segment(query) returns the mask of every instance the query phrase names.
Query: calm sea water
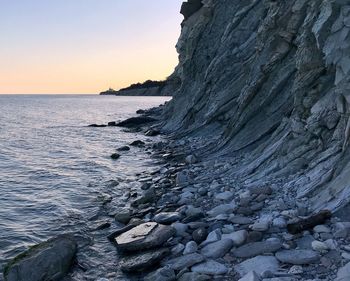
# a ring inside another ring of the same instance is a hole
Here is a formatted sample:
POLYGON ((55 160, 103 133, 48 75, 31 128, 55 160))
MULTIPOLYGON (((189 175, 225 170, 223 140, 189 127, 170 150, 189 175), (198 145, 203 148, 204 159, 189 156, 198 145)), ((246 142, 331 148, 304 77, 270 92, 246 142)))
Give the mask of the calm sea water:
POLYGON ((89 124, 121 120, 134 115, 138 108, 149 108, 163 103, 170 98, 158 97, 120 97, 98 96, 58 96, 0 95, 0 269, 10 257, 11 258, 29 246, 63 232, 73 231, 81 235, 79 257, 84 270, 75 270, 68 280, 96 280, 100 277, 106 277, 112 280, 122 280, 122 277, 111 274, 117 263, 115 250, 106 239, 106 232, 90 231, 103 217, 103 202, 108 198, 113 198, 113 202, 118 206, 129 186, 135 179, 135 175, 154 168, 152 161, 147 153, 141 149, 134 148, 117 161, 112 161, 109 156, 119 147, 127 144, 136 139, 142 139, 147 141, 147 137, 124 132, 118 128, 88 128, 89 124), (118 186, 113 185, 113 180, 120 182, 118 186))

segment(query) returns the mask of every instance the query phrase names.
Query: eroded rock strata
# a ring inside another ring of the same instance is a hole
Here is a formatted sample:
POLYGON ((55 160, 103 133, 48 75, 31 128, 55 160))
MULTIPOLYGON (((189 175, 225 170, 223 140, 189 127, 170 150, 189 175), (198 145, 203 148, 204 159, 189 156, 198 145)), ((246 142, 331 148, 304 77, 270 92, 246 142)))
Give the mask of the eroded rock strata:
POLYGON ((348 163, 350 157, 348 145, 350 132, 349 110, 350 76, 350 1, 336 0, 294 0, 290 1, 254 0, 249 1, 233 0, 212 1, 204 0, 201 8, 184 20, 180 39, 177 44, 180 62, 172 76, 181 81, 181 85, 175 93, 173 99, 166 108, 163 130, 179 135, 196 136, 203 141, 203 148, 199 153, 213 157, 227 156, 236 157, 230 173, 244 182, 247 187, 277 184, 278 188, 298 199, 308 198, 312 210, 328 209, 336 211, 347 205, 350 199, 349 177, 350 167, 348 163))

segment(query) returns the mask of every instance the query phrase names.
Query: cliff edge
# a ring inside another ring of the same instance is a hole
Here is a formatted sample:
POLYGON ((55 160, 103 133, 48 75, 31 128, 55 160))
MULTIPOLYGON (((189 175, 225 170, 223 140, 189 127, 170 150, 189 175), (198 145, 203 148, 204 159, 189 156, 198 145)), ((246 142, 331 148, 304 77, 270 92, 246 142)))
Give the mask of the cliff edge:
POLYGON ((335 211, 343 209, 350 202, 350 149, 348 145, 350 132, 349 114, 350 110, 350 1, 338 0, 293 0, 289 1, 255 0, 248 1, 234 0, 204 1, 187 1, 182 10, 185 17, 182 27, 182 32, 176 47, 179 54, 179 64, 171 77, 181 81, 172 101, 167 104, 164 114, 163 130, 181 136, 192 136, 207 142, 199 152, 208 157, 232 157, 236 163, 230 173, 248 187, 257 186, 276 185, 298 199, 307 200, 315 211, 326 208, 335 211))

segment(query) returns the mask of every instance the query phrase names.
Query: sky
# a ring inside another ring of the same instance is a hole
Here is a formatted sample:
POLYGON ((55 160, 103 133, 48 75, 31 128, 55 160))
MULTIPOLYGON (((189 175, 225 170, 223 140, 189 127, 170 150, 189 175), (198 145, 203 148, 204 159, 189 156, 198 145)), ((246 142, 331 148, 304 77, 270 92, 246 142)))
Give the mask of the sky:
POLYGON ((159 80, 164 79, 171 74, 178 61, 175 46, 180 33, 180 24, 183 18, 179 13, 183 0, 0 0, 0 94, 54 94, 97 93, 110 88, 118 89, 136 82, 142 82, 148 79, 159 80))

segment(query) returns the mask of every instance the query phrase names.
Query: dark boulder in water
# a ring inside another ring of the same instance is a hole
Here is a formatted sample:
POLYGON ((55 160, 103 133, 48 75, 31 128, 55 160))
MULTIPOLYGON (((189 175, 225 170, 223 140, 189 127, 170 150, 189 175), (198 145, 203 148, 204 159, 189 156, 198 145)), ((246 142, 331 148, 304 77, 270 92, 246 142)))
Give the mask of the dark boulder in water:
POLYGON ((133 141, 133 142, 129 144, 132 146, 142 146, 146 144, 144 142, 140 140, 135 140, 137 141, 133 141))
POLYGON ((130 147, 128 146, 123 146, 119 148, 118 147, 117 151, 129 151, 130 149, 130 147))
POLYGON ((129 128, 141 126, 145 124, 151 123, 157 121, 156 119, 149 117, 143 116, 139 116, 141 117, 133 117, 120 122, 115 125, 121 127, 125 127, 129 128))
POLYGON ((115 153, 111 155, 111 158, 114 160, 116 160, 120 158, 120 154, 116 153, 115 153))
POLYGON ((115 126, 118 124, 114 121, 111 121, 110 123, 109 121, 107 125, 110 126, 115 126))
POLYGON ((107 125, 101 124, 92 124, 87 127, 101 128, 106 127, 107 127, 107 125))
POLYGON ((147 136, 156 136, 160 134, 160 131, 159 130, 151 129, 149 130, 144 134, 147 136))
POLYGON ((136 111, 136 114, 145 114, 146 111, 142 109, 140 109, 136 111))
POLYGON ((54 280, 61 280, 68 272, 74 259, 77 249, 77 243, 72 235, 61 235, 57 237, 50 239, 31 248, 30 249, 14 258, 4 269, 4 281, 31 281, 54 280))

